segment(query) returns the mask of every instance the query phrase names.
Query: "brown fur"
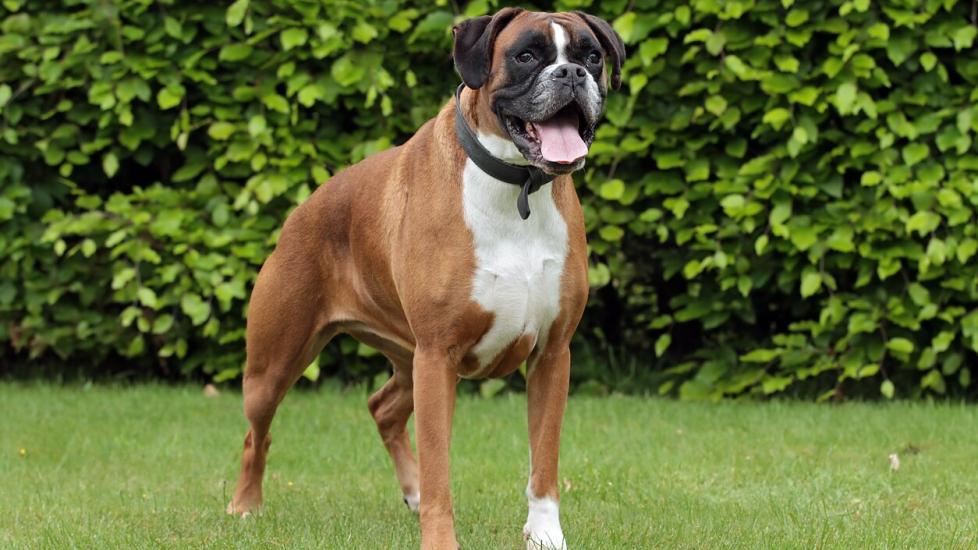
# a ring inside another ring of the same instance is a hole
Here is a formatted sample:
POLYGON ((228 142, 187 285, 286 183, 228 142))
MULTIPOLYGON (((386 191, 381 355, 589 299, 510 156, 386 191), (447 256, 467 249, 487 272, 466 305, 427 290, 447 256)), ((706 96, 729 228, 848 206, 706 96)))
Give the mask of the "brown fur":
MULTIPOLYGON (((422 543, 425 548, 456 548, 449 482, 448 449, 458 376, 473 373, 480 366, 469 351, 492 325, 493 317, 470 298, 475 263, 472 236, 463 219, 461 174, 466 157, 454 134, 454 100, 403 145, 372 156, 333 177, 287 218, 275 249, 262 268, 251 295, 247 326, 247 365, 243 383, 245 415, 252 426, 245 439, 240 478, 228 512, 244 515, 262 504, 261 483, 270 440, 269 427, 278 404, 309 363, 336 333, 347 333, 382 351, 394 365, 394 376, 367 402, 405 494, 420 489, 422 543), (413 455, 405 424, 415 411, 420 465, 413 455)), ((535 338, 521 336, 497 357, 488 371, 491 376, 506 376, 527 359, 531 365, 528 382, 529 427, 533 466, 530 488, 533 495, 557 498, 557 461, 560 426, 566 399, 570 363, 569 343, 587 300, 587 264, 583 214, 570 176, 560 176, 552 186, 553 198, 568 227, 569 250, 561 283, 561 312, 550 328, 545 349, 534 349, 535 338)), ((495 79, 506 78, 497 71, 483 88, 464 92, 461 102, 469 122, 479 130, 504 135, 488 106, 495 79)), ((567 14, 534 14, 522 12, 499 34, 496 55, 527 26, 546 26, 551 16, 577 32, 590 32, 579 17, 567 14)))

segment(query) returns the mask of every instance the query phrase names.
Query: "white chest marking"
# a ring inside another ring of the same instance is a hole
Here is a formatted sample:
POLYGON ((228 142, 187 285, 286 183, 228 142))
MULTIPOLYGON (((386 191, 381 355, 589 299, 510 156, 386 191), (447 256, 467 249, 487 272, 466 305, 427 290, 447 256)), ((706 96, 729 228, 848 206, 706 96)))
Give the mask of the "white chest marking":
POLYGON ((568 249, 567 226, 552 198, 552 183, 543 186, 529 197, 530 217, 526 220, 521 220, 515 207, 519 188, 490 177, 467 159, 463 172, 463 208, 465 221, 472 233, 476 265, 472 286, 472 298, 485 310, 494 314, 492 325, 471 350, 483 368, 489 366, 499 353, 525 333, 535 336, 536 347, 541 348, 545 343, 550 326, 560 311, 560 282, 568 249))
POLYGON ((478 133, 477 137, 480 143, 495 157, 508 163, 524 166, 528 163, 516 146, 511 140, 492 134, 482 133, 478 133))

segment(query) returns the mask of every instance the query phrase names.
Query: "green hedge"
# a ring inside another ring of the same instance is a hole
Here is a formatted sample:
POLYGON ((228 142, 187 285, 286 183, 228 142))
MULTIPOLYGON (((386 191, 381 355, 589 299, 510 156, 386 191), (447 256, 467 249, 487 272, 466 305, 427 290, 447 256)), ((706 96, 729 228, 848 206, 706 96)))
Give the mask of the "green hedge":
MULTIPOLYGON (((969 394, 978 346, 978 226, 974 221, 978 198, 978 60, 976 3, 945 0, 833 1, 754 0, 626 1, 567 0, 540 8, 585 9, 611 20, 630 48, 621 91, 612 96, 585 172, 577 176, 589 228, 593 298, 576 342, 575 380, 590 387, 656 391, 691 398, 793 392, 819 396, 969 394)), ((455 13, 455 4, 392 0, 365 2, 238 0, 234 3, 2 0, 0 17, 0 363, 61 369, 112 368, 171 377, 235 378, 243 365, 243 331, 248 291, 286 213, 336 170, 407 138, 449 98, 457 78, 452 71, 449 27, 460 18, 493 11, 502 4, 476 0, 455 13)), ((370 349, 341 338, 324 352, 318 367, 345 380, 370 378, 384 367, 370 349)))

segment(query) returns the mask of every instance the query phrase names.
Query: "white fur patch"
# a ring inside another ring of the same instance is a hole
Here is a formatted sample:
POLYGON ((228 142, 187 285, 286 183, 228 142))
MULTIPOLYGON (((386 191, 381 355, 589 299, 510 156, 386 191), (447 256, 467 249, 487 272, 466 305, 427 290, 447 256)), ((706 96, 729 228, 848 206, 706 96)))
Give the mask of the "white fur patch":
POLYGON ((518 165, 528 165, 528 162, 516 146, 511 140, 492 134, 482 133, 478 133, 477 138, 482 145, 495 157, 508 163, 518 165))
POLYGON ((557 501, 549 497, 535 498, 528 493, 529 512, 523 531, 527 546, 527 550, 554 549, 559 550, 567 550, 567 545, 559 521, 559 505, 557 501))
POLYGON ((566 55, 566 49, 568 42, 568 36, 563 26, 555 22, 550 23, 552 29, 554 41, 557 51, 557 58, 554 65, 559 65, 567 63, 568 59, 566 55))
POLYGON ((418 513, 420 508, 420 495, 417 491, 410 494, 405 494, 403 498, 406 504, 412 512, 418 513))
MULTIPOLYGON (((563 26, 555 22, 550 22, 555 46, 557 50, 557 58, 553 63, 545 67, 542 72, 542 78, 548 78, 559 67, 569 62, 566 51, 569 42, 568 35, 563 26)), ((600 90, 597 82, 591 73, 587 72, 585 77, 586 99, 584 103, 580 106, 587 111, 592 119, 596 119, 600 116, 602 107, 600 90)))
MULTIPOLYGON (((499 353, 525 333, 534 336, 538 349, 544 346, 551 324, 559 313, 561 277, 568 249, 567 227, 552 197, 552 183, 548 183, 529 196, 530 217, 523 221, 519 216, 516 205, 519 188, 489 176, 467 159, 463 172, 463 211, 465 221, 472 233, 476 265, 472 287, 472 298, 485 310, 494 314, 492 325, 471 350, 483 368, 488 368, 499 353)), ((476 377, 486 374, 480 372, 472 375, 476 377)))

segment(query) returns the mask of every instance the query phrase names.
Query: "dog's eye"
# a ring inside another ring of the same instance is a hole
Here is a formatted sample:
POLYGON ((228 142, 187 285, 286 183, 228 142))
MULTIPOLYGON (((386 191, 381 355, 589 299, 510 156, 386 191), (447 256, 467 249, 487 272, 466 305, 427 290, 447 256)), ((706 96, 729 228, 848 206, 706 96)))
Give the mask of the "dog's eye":
POLYGON ((534 54, 528 51, 524 51, 519 54, 515 58, 517 62, 525 64, 525 63, 529 63, 535 60, 534 54))
POLYGON ((589 54, 586 60, 588 64, 595 65, 599 64, 603 60, 599 52, 595 51, 589 54))

